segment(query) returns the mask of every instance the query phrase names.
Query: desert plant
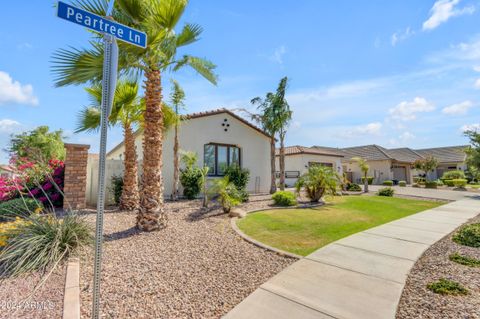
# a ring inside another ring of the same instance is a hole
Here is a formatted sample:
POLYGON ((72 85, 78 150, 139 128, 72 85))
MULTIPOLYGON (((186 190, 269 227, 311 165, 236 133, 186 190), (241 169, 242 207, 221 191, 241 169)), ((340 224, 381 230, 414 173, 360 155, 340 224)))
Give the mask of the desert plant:
POLYGON ((287 191, 278 191, 272 195, 272 198, 275 204, 275 205, 284 206, 293 206, 297 205, 297 202, 295 194, 291 192, 287 191))
POLYGON ((451 170, 453 171, 448 171, 444 173, 443 174, 441 178, 444 179, 463 179, 465 178, 465 174, 463 171, 459 170, 451 170))
POLYGON ((463 188, 465 188, 467 184, 467 180, 465 179, 453 179, 452 181, 454 185, 454 187, 459 188, 465 189, 463 188))
POLYGON ((61 219, 52 215, 48 216, 32 215, 27 218, 25 222, 6 234, 9 239, 6 245, 0 253, 0 264, 2 264, 2 268, 0 268, 0 276, 16 276, 30 271, 41 270, 45 270, 50 267, 54 267, 73 253, 80 247, 91 243, 92 239, 92 234, 89 224, 83 219, 77 215, 72 214, 68 214, 61 219))
POLYGON ((386 180, 381 183, 385 186, 393 186, 393 181, 391 180, 386 180))
POLYGON ((317 202, 326 194, 330 194, 335 195, 337 190, 337 186, 339 182, 339 178, 338 174, 331 169, 331 168, 319 165, 315 165, 309 167, 307 172, 300 177, 297 181, 295 186, 296 188, 296 192, 299 193, 302 188, 305 192, 307 197, 313 202, 317 202))
POLYGON ((122 194, 124 184, 122 176, 118 176, 114 175, 111 179, 111 190, 113 194, 115 204, 119 206, 120 202, 122 194))
POLYGON ((449 259, 454 262, 467 266, 472 267, 480 267, 480 259, 478 259, 466 256, 461 255, 457 253, 456 253, 449 255, 449 259))
POLYGON ((27 217, 35 212, 39 212, 43 211, 44 207, 41 202, 31 198, 20 197, 20 198, 13 199, 5 202, 0 203, 0 222, 5 221, 13 220, 17 217, 27 217))
POLYGON ((242 202, 248 201, 249 195, 246 189, 250 174, 249 170, 245 168, 241 168, 238 164, 228 166, 225 170, 225 174, 229 179, 236 187, 240 194, 242 202))
POLYGON ((398 183, 400 187, 406 187, 407 184, 406 181, 399 181, 399 183, 398 183))
POLYGON ((442 278, 441 279, 435 282, 431 283, 427 285, 427 288, 436 293, 444 295, 465 295, 469 293, 468 289, 467 289, 457 282, 442 278))
POLYGON ((349 191, 360 191, 362 190, 360 186, 361 185, 359 185, 355 183, 348 183, 346 186, 346 190, 349 191))
POLYGON ((471 247, 480 247, 480 223, 475 223, 477 224, 472 224, 466 225, 460 228, 460 230, 456 232, 452 238, 454 242, 458 243, 459 244, 471 247))
POLYGON ((222 177, 224 178, 217 179, 214 181, 210 191, 217 196, 220 203, 223 209, 224 213, 229 213, 232 208, 240 204, 241 200, 240 195, 234 183, 230 182, 227 176, 222 177))
POLYGON ((392 197, 394 194, 394 189, 390 187, 386 187, 378 190, 377 195, 379 196, 383 196, 392 197))

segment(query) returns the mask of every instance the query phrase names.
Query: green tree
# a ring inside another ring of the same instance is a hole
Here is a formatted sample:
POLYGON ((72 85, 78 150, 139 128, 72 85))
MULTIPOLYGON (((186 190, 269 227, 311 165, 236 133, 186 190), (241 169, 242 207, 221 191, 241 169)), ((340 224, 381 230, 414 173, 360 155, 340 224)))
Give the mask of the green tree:
POLYGON ((356 162, 363 174, 364 180, 364 192, 367 193, 368 193, 368 172, 370 168, 366 160, 360 157, 351 158, 356 162))
POLYGON ((288 81, 287 76, 281 79, 276 93, 268 92, 264 98, 256 97, 250 101, 253 105, 257 105, 257 108, 262 112, 259 114, 251 114, 252 118, 260 123, 262 127, 271 137, 270 143, 271 163, 271 184, 270 193, 273 194, 276 190, 276 165, 275 160, 276 156, 275 137, 278 134, 280 141, 279 161, 280 171, 280 189, 283 190, 285 186, 285 155, 284 142, 286 134, 286 130, 291 120, 293 112, 291 111, 288 103, 285 98, 285 94, 288 81))
MULTIPOLYGON (((137 218, 137 228, 146 231, 151 231, 166 227, 167 221, 163 200, 162 161, 163 139, 162 85, 161 81, 163 73, 170 71, 176 71, 188 65, 209 81, 216 85, 217 78, 213 72, 215 65, 210 61, 190 55, 177 56, 178 49, 198 41, 202 29, 199 25, 187 23, 180 30, 176 29, 187 5, 188 0, 117 0, 112 15, 114 20, 145 32, 148 38, 147 48, 143 49, 119 42, 119 68, 121 73, 145 75, 145 97, 143 159, 143 186, 137 218)), ((87 82, 100 80, 102 76, 103 48, 100 44, 98 35, 94 36, 89 49, 65 49, 57 51, 54 57, 54 64, 53 71, 57 74, 56 85, 82 84, 87 82)), ((75 5, 100 15, 105 15, 107 0, 77 0, 75 5)))
POLYGON ((324 195, 328 194, 335 195, 337 190, 337 186, 339 183, 339 175, 330 168, 320 165, 315 165, 309 167, 308 171, 299 178, 295 186, 296 188, 296 192, 299 193, 303 189, 308 198, 313 202, 318 202, 324 195))
POLYGON ((178 153, 179 149, 178 130, 180 122, 180 117, 179 110, 184 106, 185 94, 183 90, 177 81, 173 81, 173 87, 171 95, 171 103, 173 107, 177 120, 174 126, 174 145, 173 149, 174 163, 174 172, 173 181, 172 196, 171 196, 174 201, 178 199, 179 173, 179 155, 178 153))
POLYGON ((40 126, 31 131, 28 131, 12 136, 7 150, 12 157, 25 158, 31 161, 45 163, 52 159, 65 160, 65 152, 63 138, 63 130, 50 131, 48 126, 40 126))
POLYGON ((473 131, 469 130, 471 131, 466 131, 464 134, 469 138, 470 142, 470 146, 465 149, 465 153, 467 154, 466 163, 470 170, 471 166, 472 167, 477 169, 480 170, 480 135, 477 131, 473 131))
POLYGON ((425 173, 425 180, 428 181, 428 172, 432 171, 438 166, 438 162, 436 158, 432 156, 428 156, 425 158, 416 160, 413 164, 414 168, 425 173))

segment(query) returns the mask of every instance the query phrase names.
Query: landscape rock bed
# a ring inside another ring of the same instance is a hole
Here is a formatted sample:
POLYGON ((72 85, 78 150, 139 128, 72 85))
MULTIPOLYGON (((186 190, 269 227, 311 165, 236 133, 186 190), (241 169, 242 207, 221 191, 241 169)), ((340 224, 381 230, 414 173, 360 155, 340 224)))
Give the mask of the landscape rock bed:
MULTIPOLYGON (((255 246, 245 241, 231 229, 229 219, 218 206, 204 211, 199 201, 166 202, 169 221, 167 229, 149 233, 138 232, 135 228, 135 212, 110 211, 105 214, 105 234, 102 287, 102 311, 104 318, 220 318, 268 279, 295 261, 293 258, 283 257, 255 246)), ((81 260, 81 305, 82 317, 89 318, 91 309, 93 262, 93 250, 85 251, 81 260)), ((246 210, 268 208, 271 204, 270 195, 252 196, 250 201, 241 207, 246 210)), ((94 223, 96 215, 92 212, 85 212, 87 219, 94 223)))
MULTIPOLYGON (((480 259, 480 248, 475 248, 459 245, 451 241, 452 233, 429 248, 416 263, 409 274, 399 305, 396 319, 417 318, 480 318, 480 267, 475 268, 462 265, 449 260, 449 256, 455 252, 475 258, 480 259), (438 280, 444 278, 455 281, 459 283, 471 292, 465 296, 452 296, 436 294, 425 287, 430 283, 438 280)), ((480 218, 478 215, 468 223, 476 223, 480 222, 480 218)))

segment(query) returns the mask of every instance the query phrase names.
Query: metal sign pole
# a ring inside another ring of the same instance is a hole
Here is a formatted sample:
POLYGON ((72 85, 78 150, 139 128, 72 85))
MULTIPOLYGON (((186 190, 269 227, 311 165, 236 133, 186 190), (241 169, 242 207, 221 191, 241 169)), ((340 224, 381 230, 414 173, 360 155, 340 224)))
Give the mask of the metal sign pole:
MULTIPOLYGON (((115 92, 117 78, 118 56, 118 48, 115 37, 106 33, 104 36, 104 60, 103 67, 102 90, 101 118, 100 139, 99 164, 98 193, 95 246, 93 292, 92 319, 98 319, 100 311, 100 292, 101 270, 103 235, 103 223, 105 199, 105 177, 106 155, 106 145, 107 139, 108 119, 112 109, 115 92)), ((110 15, 113 8, 113 0, 109 4, 107 15, 110 15)))

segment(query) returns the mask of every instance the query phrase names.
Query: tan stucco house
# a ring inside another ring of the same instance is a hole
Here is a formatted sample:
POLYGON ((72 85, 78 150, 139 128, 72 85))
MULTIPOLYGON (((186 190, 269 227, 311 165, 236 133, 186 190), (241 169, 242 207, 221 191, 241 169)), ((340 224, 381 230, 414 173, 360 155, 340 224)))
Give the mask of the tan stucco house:
MULTIPOLYGON (((285 147, 285 182, 288 188, 289 187, 293 186, 299 177, 307 171, 310 166, 315 165, 322 165, 331 167, 340 174, 342 169, 341 160, 343 159, 344 155, 334 148, 321 147, 317 146, 313 147, 306 147, 297 145, 295 146, 291 146, 285 147)), ((279 148, 276 151, 276 170, 279 171, 279 148)))
MULTIPOLYGON (((236 163, 250 171, 250 179, 246 189, 252 193, 259 193, 268 192, 270 188, 270 137, 267 133, 241 117, 226 109, 216 110, 186 115, 185 120, 181 123, 179 131, 179 149, 196 152, 199 158, 197 165, 210 167, 210 178, 217 178, 223 175, 223 166, 236 163)), ((173 149, 174 139, 173 128, 166 133, 163 146, 163 164, 164 193, 167 197, 172 193, 173 179, 173 149)), ((107 159, 116 160, 122 160, 125 146, 121 143, 107 153, 107 159)), ((136 134, 135 142, 140 166, 143 155, 142 145, 143 135, 139 130, 136 134)))
POLYGON ((459 146, 439 147, 436 148, 420 149, 415 151, 425 157, 428 156, 432 156, 436 158, 438 162, 438 165, 435 171, 429 173, 429 178, 434 179, 441 178, 444 172, 454 170, 460 170, 465 171, 467 168, 465 161, 466 157, 465 149, 469 147, 468 145, 463 145, 459 146))

